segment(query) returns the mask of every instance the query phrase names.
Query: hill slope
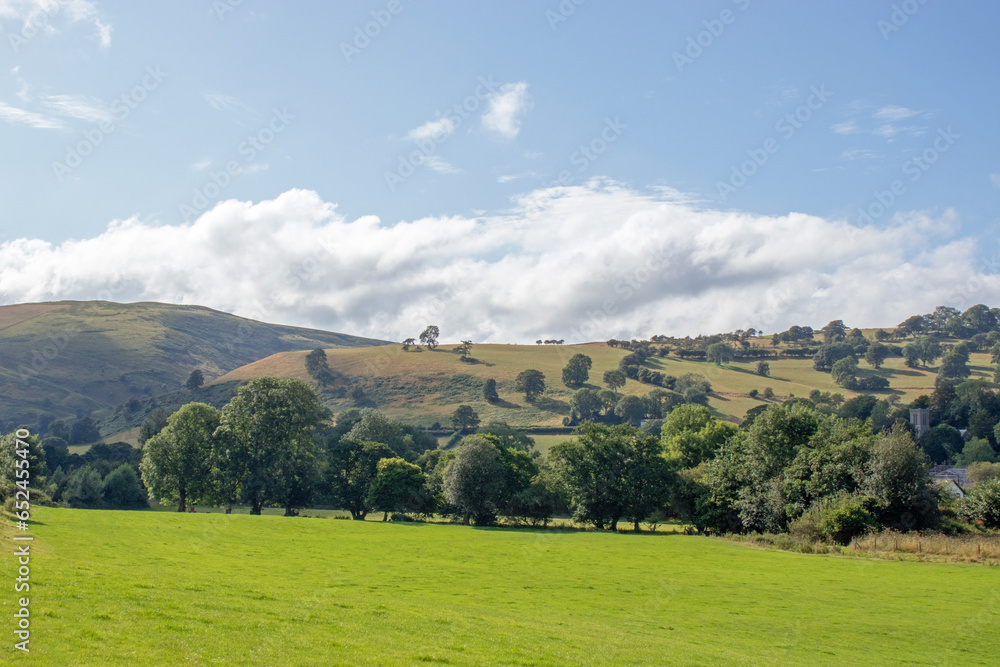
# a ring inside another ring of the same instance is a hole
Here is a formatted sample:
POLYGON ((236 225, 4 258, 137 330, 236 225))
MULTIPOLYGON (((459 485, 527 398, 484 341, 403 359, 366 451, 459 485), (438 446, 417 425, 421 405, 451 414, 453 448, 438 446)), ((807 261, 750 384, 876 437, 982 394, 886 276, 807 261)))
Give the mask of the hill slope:
POLYGON ((201 307, 152 303, 123 304, 97 301, 84 302, 66 301, 49 303, 0 306, 0 397, 0 420, 32 424, 41 412, 60 419, 95 412, 135 398, 178 389, 193 369, 201 369, 208 379, 281 351, 380 345, 386 342, 330 332, 264 323, 201 307))
MULTIPOLYGON (((433 351, 403 352, 400 346, 327 350, 328 364, 341 378, 336 387, 322 392, 325 403, 337 412, 355 405, 346 395, 347 387, 361 386, 369 403, 392 416, 422 427, 438 422, 447 426, 451 414, 460 403, 473 406, 484 422, 497 417, 517 427, 558 427, 569 413, 569 399, 574 391, 561 383, 561 371, 571 356, 580 352, 593 358, 589 387, 601 387, 604 371, 614 369, 628 352, 599 343, 572 345, 475 345, 472 354, 479 363, 463 363, 453 346, 444 345, 433 351), (532 405, 514 390, 514 380, 519 372, 532 367, 546 374, 547 393, 532 405), (493 406, 483 400, 482 387, 487 378, 496 378, 502 403, 493 406)), ((721 417, 738 423, 749 409, 766 402, 748 395, 754 389, 772 388, 777 402, 793 396, 807 397, 812 390, 843 393, 847 399, 859 394, 837 387, 829 373, 814 371, 812 359, 769 359, 771 377, 762 377, 754 373, 756 362, 734 362, 724 368, 709 362, 679 359, 672 355, 664 358, 650 357, 644 366, 677 377, 689 373, 703 374, 713 385, 708 405, 721 417)), ((880 370, 875 371, 862 362, 861 375, 882 376, 890 381, 891 390, 875 394, 883 399, 895 395, 905 402, 933 391, 937 367, 910 369, 899 357, 888 359, 880 370)), ((266 375, 297 377, 310 382, 304 363, 306 352, 280 353, 235 370, 219 378, 216 382, 243 381, 266 375)), ((975 353, 969 363, 973 378, 993 376, 988 353, 975 353)), ((655 388, 630 379, 621 393, 643 395, 655 388)))

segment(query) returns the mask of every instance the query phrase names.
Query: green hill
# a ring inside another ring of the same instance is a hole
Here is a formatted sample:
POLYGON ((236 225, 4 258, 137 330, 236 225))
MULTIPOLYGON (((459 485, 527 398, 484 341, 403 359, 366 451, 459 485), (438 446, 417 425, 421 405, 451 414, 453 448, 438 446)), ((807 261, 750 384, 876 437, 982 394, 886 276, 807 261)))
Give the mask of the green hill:
POLYGON ((123 304, 98 301, 62 302, 0 306, 0 409, 0 421, 34 424, 41 413, 60 420, 100 412, 135 398, 139 399, 179 389, 193 369, 200 369, 208 380, 277 352, 383 344, 376 340, 323 331, 264 323, 197 306, 144 303, 123 304))
MULTIPOLYGON (((484 423, 496 417, 520 428, 561 427, 563 418, 569 415, 569 400, 574 390, 562 384, 562 369, 570 357, 581 352, 593 359, 588 386, 600 388, 604 372, 615 368, 628 351, 601 343, 573 345, 474 345, 472 355, 478 363, 464 363, 451 345, 444 345, 435 350, 403 351, 399 345, 371 348, 327 349, 328 364, 340 378, 336 386, 322 392, 325 403, 336 412, 357 405, 346 394, 347 387, 362 387, 366 403, 408 423, 427 427, 438 421, 447 427, 451 414, 460 403, 473 406, 484 423), (547 390, 542 398, 531 404, 514 389, 514 380, 520 371, 533 368, 545 373, 547 390), (496 378, 501 403, 491 405, 483 399, 482 387, 487 378, 496 378)), ((672 353, 666 357, 650 357, 644 366, 677 378, 689 372, 704 375, 713 386, 708 405, 721 417, 739 423, 750 408, 768 403, 762 399, 749 397, 752 390, 772 389, 776 403, 794 396, 806 397, 814 390, 841 393, 848 399, 859 394, 837 387, 829 373, 814 371, 812 359, 769 359, 770 377, 755 374, 756 361, 735 362, 719 367, 711 362, 679 359, 672 353)), ((861 362, 860 376, 883 376, 890 381, 890 390, 874 393, 881 398, 896 396, 905 403, 933 391, 937 367, 908 369, 900 357, 889 358, 878 371, 861 362)), ((258 376, 272 375, 310 380, 304 365, 305 352, 288 352, 275 355, 237 369, 219 378, 216 382, 245 381, 258 376)), ((973 377, 991 378, 993 368, 987 353, 973 353, 969 365, 973 377)), ((643 395, 656 387, 629 379, 621 393, 643 395)), ((769 345, 769 340, 759 339, 756 345, 769 345)))

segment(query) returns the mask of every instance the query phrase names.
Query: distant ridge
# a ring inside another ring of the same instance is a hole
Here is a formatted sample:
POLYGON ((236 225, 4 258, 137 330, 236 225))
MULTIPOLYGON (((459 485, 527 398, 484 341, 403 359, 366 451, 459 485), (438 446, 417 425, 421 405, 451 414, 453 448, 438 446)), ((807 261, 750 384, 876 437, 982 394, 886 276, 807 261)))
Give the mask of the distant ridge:
POLYGON ((112 408, 132 398, 141 398, 179 389, 193 369, 201 369, 207 381, 272 354, 287 351, 385 345, 386 341, 312 329, 264 323, 199 306, 148 302, 124 304, 104 301, 63 301, 0 306, 0 420, 7 428, 15 424, 33 425, 42 413, 61 420, 112 408))

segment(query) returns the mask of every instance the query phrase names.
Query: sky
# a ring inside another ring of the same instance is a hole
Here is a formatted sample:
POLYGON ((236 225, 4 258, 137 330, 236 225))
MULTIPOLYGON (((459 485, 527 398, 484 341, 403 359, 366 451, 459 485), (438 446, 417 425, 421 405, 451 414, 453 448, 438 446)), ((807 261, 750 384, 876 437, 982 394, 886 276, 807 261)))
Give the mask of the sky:
POLYGON ((262 320, 401 341, 436 323, 444 341, 515 343, 554 338, 571 342, 750 329, 770 332, 842 318, 850 326, 890 326, 938 306, 1000 305, 998 101, 1000 97, 1000 4, 984 1, 850 0, 834 3, 746 0, 627 2, 580 0, 505 2, 198 0, 146 3, 103 0, 0 0, 0 304, 96 299, 196 304, 262 320))

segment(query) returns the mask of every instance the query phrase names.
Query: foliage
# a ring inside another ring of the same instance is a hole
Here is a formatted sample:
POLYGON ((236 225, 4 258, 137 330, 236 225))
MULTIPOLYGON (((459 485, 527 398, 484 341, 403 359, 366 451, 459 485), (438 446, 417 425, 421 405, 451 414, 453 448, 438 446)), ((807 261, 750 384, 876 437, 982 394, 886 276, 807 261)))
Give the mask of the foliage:
POLYGON ((370 495, 371 487, 378 473, 379 462, 385 459, 397 458, 396 453, 384 443, 353 440, 346 437, 329 444, 328 456, 330 465, 323 486, 326 493, 336 506, 349 511, 354 520, 363 520, 371 510, 370 495))
POLYGON ((479 426, 480 420, 479 416, 471 406, 467 405, 461 405, 456 408, 451 417, 452 424, 455 430, 459 432, 474 430, 479 426))
POLYGON ((627 378, 624 371, 617 369, 605 371, 603 378, 603 382, 610 389, 617 392, 617 390, 625 385, 627 378))
POLYGON ((755 370, 756 374, 761 376, 766 377, 770 375, 770 364, 766 361, 758 361, 755 370))
POLYGON ((493 436, 498 440, 504 449, 512 448, 524 452, 531 452, 535 445, 535 441, 529 436, 523 432, 513 428, 505 422, 501 420, 492 420, 486 425, 479 429, 478 433, 493 436))
POLYGON ((464 513, 464 523, 469 524, 470 517, 477 525, 493 525, 501 508, 499 500, 504 490, 506 474, 501 456, 495 443, 486 436, 474 435, 466 438, 462 441, 454 458, 448 462, 443 478, 443 489, 446 500, 464 513))
POLYGON ((979 462, 993 462, 997 460, 996 454, 988 441, 984 438, 972 438, 965 443, 961 452, 956 454, 954 458, 957 465, 966 466, 979 462))
POLYGON ((425 475, 419 466, 407 462, 401 457, 379 459, 376 468, 376 474, 370 485, 366 500, 368 507, 384 512, 383 521, 387 518, 389 512, 407 512, 419 510, 426 505, 425 491, 425 475))
POLYGON ((143 480, 152 498, 163 501, 174 501, 178 503, 177 512, 185 512, 188 502, 200 502, 210 494, 213 480, 211 452, 214 446, 214 434, 221 421, 221 413, 213 407, 203 403, 193 402, 187 404, 168 418, 167 426, 146 442, 140 468, 143 480))
POLYGON ((545 392, 545 377, 542 372, 534 369, 527 369, 518 374, 515 380, 515 389, 519 392, 524 393, 527 401, 532 401, 540 395, 545 392))
POLYGON ((580 387, 588 381, 589 377, 589 372, 593 364, 591 357, 581 353, 578 353, 571 357, 562 372, 562 380, 565 385, 572 388, 580 387))
POLYGON ((185 389, 191 390, 195 390, 201 387, 204 383, 204 376, 201 370, 196 369, 191 371, 184 385, 185 389))
POLYGON ((128 464, 123 464, 114 470, 104 479, 101 489, 101 495, 105 505, 112 508, 127 509, 148 508, 147 493, 140 482, 139 477, 134 468, 128 464))
POLYGON ((959 516, 971 522, 978 522, 987 528, 1000 529, 1000 479, 993 479, 978 484, 968 491, 965 496, 960 502, 958 512, 959 516))
POLYGON ((719 366, 730 363, 735 357, 733 347, 727 343, 719 342, 708 346, 706 350, 707 359, 719 366))
POLYGON ((336 377, 328 364, 327 355, 323 349, 317 348, 305 356, 305 364, 308 374, 322 387, 326 387, 335 383, 336 377))
POLYGON ((435 325, 428 325, 422 333, 420 334, 419 339, 422 344, 428 347, 428 349, 433 349, 438 346, 438 339, 440 334, 439 327, 435 325))
POLYGON ((490 378, 485 381, 483 392, 483 397, 486 402, 491 404, 500 402, 500 399, 497 390, 497 384, 495 379, 490 378))
POLYGON ((238 390, 237 396, 223 408, 218 433, 221 441, 234 455, 228 460, 237 468, 230 473, 241 480, 240 489, 242 500, 251 506, 251 514, 260 514, 265 503, 274 503, 285 508, 287 514, 292 514, 295 508, 307 506, 318 472, 318 451, 314 434, 328 414, 312 387, 298 379, 260 377, 252 380, 238 390))

